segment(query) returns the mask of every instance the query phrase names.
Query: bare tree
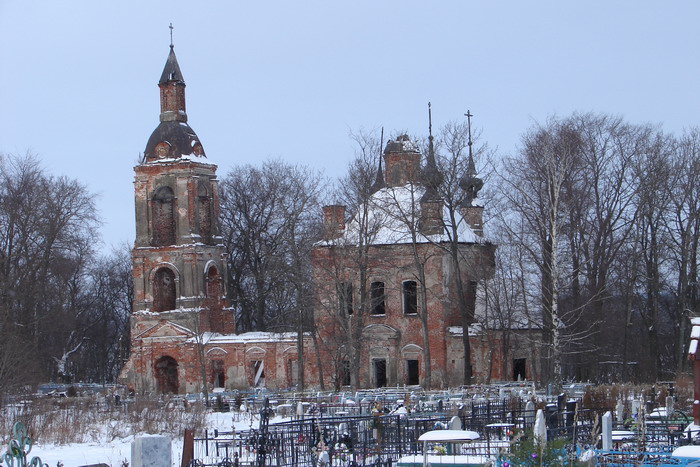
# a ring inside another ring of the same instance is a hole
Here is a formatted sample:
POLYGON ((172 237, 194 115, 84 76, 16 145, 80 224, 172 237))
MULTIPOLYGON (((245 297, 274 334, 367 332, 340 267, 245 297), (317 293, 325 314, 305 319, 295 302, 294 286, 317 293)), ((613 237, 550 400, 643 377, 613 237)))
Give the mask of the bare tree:
POLYGON ((612 270, 619 252, 626 244, 635 224, 636 214, 633 201, 638 188, 635 182, 632 168, 634 157, 645 149, 646 128, 625 124, 620 117, 590 114, 575 114, 568 119, 580 139, 580 166, 576 176, 569 179, 565 187, 567 203, 565 232, 571 264, 567 302, 569 308, 578 310, 585 318, 581 320, 584 330, 593 322, 595 331, 589 343, 584 345, 590 352, 577 354, 594 356, 590 374, 595 374, 598 361, 609 360, 618 361, 617 350, 608 344, 615 341, 606 332, 617 328, 611 321, 615 308, 610 306, 613 292, 610 286, 612 270))
POLYGON ((338 387, 342 379, 349 375, 351 387, 358 388, 360 384, 361 356, 365 338, 363 334, 366 318, 371 306, 367 285, 370 266, 370 250, 383 220, 370 206, 370 197, 377 188, 377 183, 381 174, 377 174, 380 143, 371 133, 360 132, 351 136, 356 141, 356 154, 348 169, 348 175, 339 181, 335 196, 339 203, 348 208, 347 216, 351 219, 346 234, 332 239, 324 250, 318 250, 316 255, 326 257, 317 261, 324 276, 332 278, 330 282, 317 280, 317 303, 325 316, 321 319, 329 327, 323 332, 327 336, 336 336, 325 343, 330 349, 329 355, 336 355, 334 382, 338 387), (352 284, 357 284, 356 291, 352 284))
POLYGON ((130 245, 124 244, 113 249, 109 255, 100 257, 93 261, 89 268, 86 300, 89 311, 85 316, 90 325, 87 330, 86 337, 77 355, 73 359, 72 370, 77 378, 87 381, 106 382, 115 381, 128 356, 129 330, 129 319, 133 297, 133 282, 131 264, 130 245))
POLYGON ((684 355, 688 338, 688 319, 691 314, 698 314, 698 251, 700 239, 700 129, 694 128, 684 133, 677 141, 670 162, 670 172, 660 175, 669 177, 662 183, 668 193, 667 198, 670 203, 670 211, 667 222, 671 240, 673 245, 673 260, 678 272, 675 292, 677 303, 675 319, 677 341, 676 346, 676 371, 681 373, 687 360, 684 355))
POLYGON ((656 379, 662 376, 662 352, 660 348, 661 304, 664 285, 662 274, 667 257, 665 252, 668 242, 665 226, 670 200, 670 192, 665 187, 671 177, 671 154, 673 150, 672 142, 663 133, 650 131, 645 140, 646 146, 637 152, 634 167, 638 187, 635 199, 637 214, 636 230, 634 240, 640 256, 641 271, 640 284, 644 291, 646 305, 638 309, 646 330, 651 367, 649 378, 656 379))
MULTIPOLYGON (((427 266, 436 254, 436 249, 424 247, 428 243, 421 231, 421 211, 420 200, 424 193, 423 188, 413 182, 404 186, 387 188, 388 198, 375 200, 376 206, 384 212, 389 221, 398 222, 407 234, 407 238, 402 239, 402 243, 410 248, 410 256, 412 264, 411 272, 419 289, 418 294, 419 305, 415 311, 420 320, 424 351, 424 363, 425 375, 422 385, 429 389, 433 387, 432 374, 428 299, 430 292, 426 270, 427 266)), ((468 334, 468 329, 464 329, 463 334, 468 334)), ((465 355, 465 360, 469 357, 465 355)))
POLYGON ((30 348, 24 367, 30 370, 29 382, 57 375, 56 361, 65 362, 71 352, 85 337, 86 328, 78 317, 83 314, 86 271, 91 260, 94 246, 99 240, 95 232, 99 222, 94 204, 95 197, 76 181, 63 177, 55 177, 45 174, 35 157, 3 156, 0 160, 0 248, 0 282, 3 291, 0 300, 0 333, 12 333, 14 342, 26 342, 30 348))
POLYGON ((222 182, 221 211, 224 239, 229 257, 229 294, 237 313, 237 330, 242 331, 297 331, 297 386, 304 387, 304 336, 310 333, 315 339, 311 309, 311 283, 310 250, 319 236, 320 227, 319 212, 319 198, 325 187, 325 182, 318 171, 277 161, 267 161, 260 167, 246 166, 233 169, 222 182))
POLYGON ((451 122, 441 128, 437 140, 436 160, 433 160, 431 134, 426 152, 426 183, 431 184, 431 166, 435 163, 440 174, 434 187, 444 207, 445 216, 444 226, 448 241, 436 244, 449 253, 453 269, 456 292, 456 303, 462 318, 464 356, 463 385, 472 384, 471 347, 468 328, 477 321, 473 304, 476 292, 476 286, 493 273, 491 243, 483 238, 483 218, 480 226, 468 226, 465 209, 479 208, 484 206, 477 196, 488 175, 477 176, 476 160, 480 160, 485 168, 493 155, 486 144, 479 143, 479 133, 472 135, 471 120, 464 123, 451 122), (473 227, 479 241, 468 247, 465 242, 474 240, 461 237, 460 232, 464 231, 465 227, 473 227), (484 250, 483 246, 490 251, 483 254, 474 254, 474 250, 484 250))
POLYGON ((567 322, 570 315, 562 314, 561 303, 562 286, 565 280, 565 263, 562 253, 564 236, 565 188, 580 166, 580 137, 570 123, 551 120, 546 125, 533 128, 523 138, 523 148, 518 157, 506 159, 503 175, 500 181, 503 189, 501 195, 508 204, 519 221, 514 224, 510 221, 500 223, 502 228, 507 228, 511 225, 525 225, 525 231, 510 229, 509 233, 518 240, 519 246, 525 250, 537 267, 540 278, 540 294, 544 339, 548 347, 548 356, 546 363, 550 364, 548 375, 560 382, 563 376, 562 356, 574 337, 565 333, 571 322, 567 322))
POLYGON ((291 277, 297 277, 296 284, 302 284, 297 275, 305 270, 300 260, 309 248, 319 223, 312 213, 318 211, 318 196, 323 185, 319 174, 309 169, 289 165, 279 161, 267 161, 260 167, 246 166, 233 169, 222 182, 221 210, 224 239, 229 256, 229 276, 230 297, 237 310, 237 327, 239 331, 289 330, 297 328, 289 324, 298 322, 300 300, 304 300, 302 289, 287 287, 291 277))

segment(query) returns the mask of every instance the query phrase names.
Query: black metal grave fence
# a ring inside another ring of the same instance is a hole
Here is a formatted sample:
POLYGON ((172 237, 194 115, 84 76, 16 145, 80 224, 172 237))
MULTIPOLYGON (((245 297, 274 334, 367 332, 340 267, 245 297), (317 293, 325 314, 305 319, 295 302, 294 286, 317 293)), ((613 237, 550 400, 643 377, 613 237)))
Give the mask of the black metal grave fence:
MULTIPOLYGON (((477 403, 467 401, 449 412, 429 412, 394 415, 382 414, 370 415, 316 416, 267 425, 266 434, 259 429, 237 432, 205 431, 203 438, 195 438, 195 460, 191 465, 204 466, 227 465, 248 466, 317 466, 321 457, 329 466, 352 466, 391 465, 403 455, 419 454, 421 447, 417 440, 422 433, 434 429, 447 428, 453 416, 460 418, 462 428, 480 433, 481 439, 474 446, 475 454, 495 456, 507 445, 516 431, 530 432, 534 423, 536 410, 527 410, 525 403, 515 399, 482 400, 477 403)), ((604 411, 578 410, 574 404, 560 408, 556 406, 546 409, 549 438, 568 438, 575 444, 590 445, 594 434, 595 419, 604 411)), ((332 410, 325 410, 327 414, 336 413, 332 410)))

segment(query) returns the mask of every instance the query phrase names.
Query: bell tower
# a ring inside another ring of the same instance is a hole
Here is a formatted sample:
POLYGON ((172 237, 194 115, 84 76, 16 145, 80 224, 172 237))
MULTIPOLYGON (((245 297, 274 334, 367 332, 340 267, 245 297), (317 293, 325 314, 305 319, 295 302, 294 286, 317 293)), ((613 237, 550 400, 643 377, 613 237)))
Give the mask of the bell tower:
POLYGON ((216 173, 217 166, 209 162, 199 139, 188 123, 185 101, 185 83, 172 45, 158 85, 160 90, 160 122, 148 140, 142 160, 135 168, 136 237, 132 255, 134 295, 131 325, 133 337, 163 321, 187 329, 193 333, 212 332, 230 334, 235 332, 234 318, 225 298, 226 258, 219 231, 219 197, 216 173))

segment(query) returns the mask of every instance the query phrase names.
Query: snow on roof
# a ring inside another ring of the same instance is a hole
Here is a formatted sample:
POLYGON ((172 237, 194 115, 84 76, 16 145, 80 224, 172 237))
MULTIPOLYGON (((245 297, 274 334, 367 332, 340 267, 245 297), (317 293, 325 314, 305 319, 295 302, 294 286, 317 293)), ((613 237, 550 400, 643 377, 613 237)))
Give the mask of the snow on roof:
POLYGON ((677 448, 673 451, 671 456, 675 458, 679 457, 686 458, 700 459, 700 446, 690 445, 682 446, 677 448))
POLYGON ((696 326, 693 326, 691 332, 691 339, 699 339, 700 337, 700 326, 696 326))
MULTIPOLYGON (((413 184, 409 184, 399 187, 384 187, 373 194, 369 199, 366 223, 368 227, 366 231, 371 232, 368 240, 371 245, 412 243, 415 231, 416 243, 432 243, 447 242, 451 240, 446 232, 426 236, 420 233, 418 228, 420 220, 420 201, 426 190, 424 186, 413 184)), ((480 243, 485 240, 474 233, 466 220, 457 211, 456 219, 459 241, 463 243, 480 243)), ((360 220, 356 214, 347 224, 343 240, 351 244, 357 244, 361 229, 360 220)), ((443 205, 443 220, 446 225, 451 225, 448 208, 443 205)))
POLYGON ((450 442, 467 441, 479 439, 480 436, 477 432, 465 430, 431 430, 433 431, 428 431, 419 436, 418 441, 437 442, 450 442))
MULTIPOLYGON (((474 323, 469 326, 469 336, 478 336, 483 334, 483 326, 479 323, 474 323)), ((463 327, 459 326, 451 326, 447 328, 448 333, 453 336, 463 336, 463 327)))
POLYGON ((203 341, 209 344, 228 344, 266 342, 287 342, 291 341, 296 342, 297 336, 297 332, 286 332, 282 333, 268 332, 249 332, 241 334, 230 334, 226 335, 207 333, 208 335, 203 337, 203 341))
POLYGON ((150 165, 157 164, 178 162, 184 160, 194 160, 196 161, 207 160, 206 155, 197 155, 193 153, 189 154, 182 154, 177 157, 173 158, 167 158, 148 160, 144 162, 150 165))
POLYGON ((692 360, 696 360, 697 358, 698 341, 700 340, 700 318, 691 318, 691 323, 692 325, 690 337, 690 341, 688 353, 688 358, 692 360))

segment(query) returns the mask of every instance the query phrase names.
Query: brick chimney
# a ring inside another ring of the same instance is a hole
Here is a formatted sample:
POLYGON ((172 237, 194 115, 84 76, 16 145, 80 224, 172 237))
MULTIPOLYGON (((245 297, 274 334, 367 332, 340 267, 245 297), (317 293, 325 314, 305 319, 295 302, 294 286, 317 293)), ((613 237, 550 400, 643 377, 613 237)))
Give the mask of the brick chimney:
POLYGON ((385 170, 385 177, 386 185, 390 187, 397 187, 406 185, 408 183, 413 183, 417 182, 420 174, 420 160, 421 156, 415 144, 411 141, 407 135, 402 135, 394 140, 390 140, 387 144, 384 152, 385 170))
POLYGON ((324 239, 329 240, 333 240, 339 238, 345 230, 345 216, 346 206, 342 205, 329 205, 323 206, 324 226, 324 239))

